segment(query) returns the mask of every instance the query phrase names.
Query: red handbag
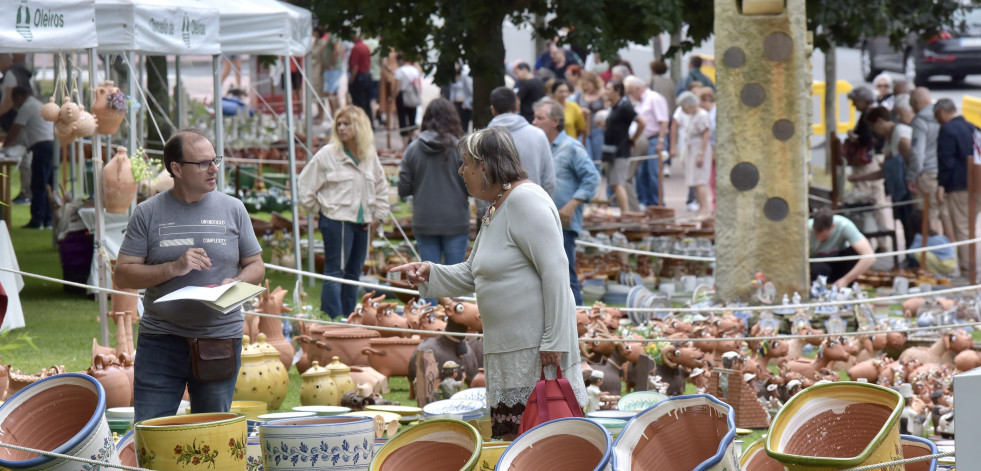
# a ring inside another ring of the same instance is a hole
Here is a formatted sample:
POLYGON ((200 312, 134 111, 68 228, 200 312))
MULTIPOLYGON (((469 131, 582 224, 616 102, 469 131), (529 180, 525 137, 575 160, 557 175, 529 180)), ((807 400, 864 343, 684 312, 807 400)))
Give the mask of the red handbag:
POLYGON ((551 420, 568 417, 580 417, 584 416, 568 380, 562 377, 561 368, 556 368, 557 378, 553 380, 546 380, 543 366, 541 380, 537 382, 528 400, 523 413, 518 433, 519 435, 536 426, 551 420))

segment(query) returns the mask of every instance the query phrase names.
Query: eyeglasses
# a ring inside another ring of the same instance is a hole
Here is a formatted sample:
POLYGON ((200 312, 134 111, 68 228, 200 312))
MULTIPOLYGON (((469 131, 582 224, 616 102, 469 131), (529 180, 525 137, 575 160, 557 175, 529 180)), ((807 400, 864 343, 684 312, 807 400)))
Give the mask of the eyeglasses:
POLYGON ((207 171, 213 163, 216 168, 220 166, 222 162, 224 156, 218 155, 212 160, 208 160, 200 162, 191 162, 183 161, 178 163, 183 164, 192 164, 197 166, 202 171, 207 171))

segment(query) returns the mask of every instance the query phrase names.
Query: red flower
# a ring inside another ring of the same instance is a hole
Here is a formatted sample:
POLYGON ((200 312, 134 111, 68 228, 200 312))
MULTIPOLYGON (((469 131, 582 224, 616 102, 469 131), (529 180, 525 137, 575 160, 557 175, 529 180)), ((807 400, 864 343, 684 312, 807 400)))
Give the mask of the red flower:
POLYGON ((194 465, 198 465, 200 462, 200 457, 196 456, 194 458, 193 456, 192 463, 194 465))
POLYGON ((232 447, 236 446, 235 445, 235 439, 233 438, 231 438, 229 442, 229 446, 232 447))
POLYGON ((175 454, 182 454, 183 450, 182 446, 178 445, 177 445, 174 450, 175 454))
POLYGON ((202 449, 202 451, 204 454, 208 454, 210 451, 210 446, 206 445, 204 445, 202 449))

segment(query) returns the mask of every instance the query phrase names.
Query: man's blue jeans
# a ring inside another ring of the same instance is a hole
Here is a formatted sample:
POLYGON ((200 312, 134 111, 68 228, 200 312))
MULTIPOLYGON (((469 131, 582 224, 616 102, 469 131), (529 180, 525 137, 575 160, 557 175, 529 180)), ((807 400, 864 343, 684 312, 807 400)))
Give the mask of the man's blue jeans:
MULTIPOLYGON (((320 214, 319 225, 324 243, 324 275, 354 281, 359 281, 367 253, 368 235, 368 225, 332 220, 320 214)), ((325 280, 322 285, 321 300, 321 310, 332 318, 346 317, 353 312, 357 303, 358 286, 339 283, 325 280)))
MULTIPOLYGON (((637 169, 637 174, 635 178, 635 184, 639 203, 648 206, 656 206, 659 202, 658 161, 657 157, 647 160, 641 161, 637 169)), ((657 136, 649 138, 648 155, 657 155, 656 148, 658 140, 657 136)))
POLYGON ((570 285, 575 300, 576 306, 582 306, 583 304, 580 283, 575 268, 575 242, 579 236, 576 232, 568 230, 563 230, 564 242, 564 247, 569 263, 570 285))
POLYGON ((235 348, 236 362, 235 371, 228 380, 217 382, 200 382, 194 378, 190 357, 190 348, 186 338, 174 335, 162 335, 140 334, 138 339, 139 353, 136 357, 134 368, 134 395, 135 415, 134 420, 138 422, 146 419, 176 415, 186 387, 190 397, 192 413, 213 412, 228 412, 231 406, 241 360, 241 339, 237 339, 235 348))

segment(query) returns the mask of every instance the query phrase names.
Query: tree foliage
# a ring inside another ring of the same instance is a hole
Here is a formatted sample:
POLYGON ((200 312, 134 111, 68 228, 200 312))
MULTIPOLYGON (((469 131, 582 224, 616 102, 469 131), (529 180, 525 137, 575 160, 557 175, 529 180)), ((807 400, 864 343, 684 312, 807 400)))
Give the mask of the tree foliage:
MULTIPOLYGON (((954 14, 964 3, 960 0, 910 1, 903 0, 807 0, 807 15, 808 29, 814 32, 814 47, 826 51, 831 45, 851 47, 859 45, 864 38, 875 36, 888 36, 894 45, 899 45, 906 36, 911 34, 926 37, 932 36, 945 27, 953 24, 954 14)), ((976 5, 979 0, 972 0, 976 5)))

